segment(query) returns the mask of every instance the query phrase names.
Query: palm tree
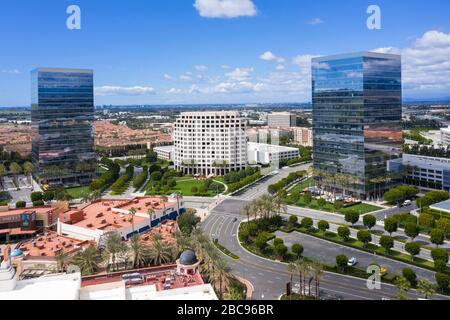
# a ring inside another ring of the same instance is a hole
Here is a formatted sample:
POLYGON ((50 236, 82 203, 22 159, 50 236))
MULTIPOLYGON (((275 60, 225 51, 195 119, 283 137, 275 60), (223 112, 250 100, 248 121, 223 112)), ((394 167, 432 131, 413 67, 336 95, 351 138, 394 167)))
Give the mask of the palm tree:
POLYGON ((27 161, 27 162, 24 163, 23 168, 24 174, 27 175, 28 179, 28 181, 31 185, 31 179, 32 173, 33 173, 35 169, 32 163, 27 161))
POLYGON ((168 197, 166 196, 162 196, 161 199, 163 206, 164 210, 164 214, 165 216, 166 208, 166 204, 168 201, 168 197))
POLYGON ((76 265, 80 268, 82 275, 92 275, 96 273, 99 268, 99 265, 101 261, 101 257, 98 253, 97 248, 92 244, 90 247, 75 256, 73 262, 76 265))
POLYGON ((422 294, 424 297, 424 298, 428 300, 432 298, 436 291, 436 286, 429 282, 429 281, 422 279, 424 280, 419 280, 417 289, 418 293, 422 294))
POLYGON ((110 234, 109 234, 106 240, 106 244, 104 253, 104 257, 108 264, 111 262, 113 269, 113 271, 117 270, 117 257, 120 252, 124 250, 124 246, 126 246, 122 241, 119 233, 114 232, 110 234))
POLYGON ((70 255, 62 250, 55 255, 55 259, 57 263, 57 270, 58 272, 62 272, 66 271, 67 266, 69 265, 72 258, 71 259, 70 255))
POLYGON ((317 300, 320 300, 320 281, 324 273, 323 266, 320 262, 316 262, 316 261, 311 264, 311 269, 315 279, 315 295, 317 300))
POLYGON ((174 235, 176 241, 176 245, 177 255, 183 252, 191 247, 191 239, 181 232, 180 231, 176 231, 174 235))
POLYGON ((221 298, 223 298, 223 292, 228 290, 229 289, 232 276, 231 275, 231 269, 223 258, 220 258, 214 261, 214 271, 212 276, 210 280, 211 280, 211 284, 216 285, 218 284, 219 288, 218 287, 221 298))
POLYGON ((133 254, 133 268, 139 268, 145 265, 148 259, 148 248, 144 245, 140 236, 138 235, 134 235, 131 239, 130 247, 133 254))
POLYGON ((132 230, 133 235, 135 230, 134 227, 134 218, 137 212, 137 211, 134 207, 130 208, 129 213, 129 215, 131 216, 132 230))
POLYGON ((401 300, 408 300, 407 292, 410 290, 411 286, 409 281, 404 277, 398 277, 397 279, 396 286, 398 290, 398 299, 401 300))
POLYGON ((173 261, 173 250, 171 246, 168 246, 160 240, 156 240, 158 241, 153 241, 153 243, 149 250, 149 261, 154 265, 158 266, 160 265, 169 263, 173 261))
POLYGON ((294 275, 297 271, 297 267, 296 263, 292 262, 288 264, 287 269, 287 270, 290 274, 290 286, 292 292, 292 287, 293 277, 294 275))
POLYGON ((287 212, 287 206, 285 200, 281 197, 283 196, 277 195, 273 201, 273 206, 276 210, 277 214, 279 215, 282 213, 286 214, 287 212))
POLYGON ((11 173, 13 174, 15 185, 18 186, 17 175, 21 174, 23 171, 21 166, 15 162, 13 162, 12 164, 11 162, 10 169, 11 173))
POLYGON ((245 204, 241 210, 242 214, 245 214, 247 217, 247 221, 250 221, 250 216, 253 208, 251 204, 250 203, 246 203, 248 204, 245 204))

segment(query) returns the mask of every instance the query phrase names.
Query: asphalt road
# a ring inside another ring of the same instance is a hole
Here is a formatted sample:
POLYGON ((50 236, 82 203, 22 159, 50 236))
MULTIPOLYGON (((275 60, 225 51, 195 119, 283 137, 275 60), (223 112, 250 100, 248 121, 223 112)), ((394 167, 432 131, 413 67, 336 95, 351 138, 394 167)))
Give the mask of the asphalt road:
MULTIPOLYGON (((239 256, 240 260, 234 260, 227 257, 230 266, 235 274, 249 280, 254 286, 253 300, 271 300, 276 299, 285 292, 286 285, 290 280, 290 274, 287 272, 285 264, 272 261, 256 256, 244 250, 237 241, 237 232, 239 224, 245 218, 239 212, 239 208, 243 205, 243 201, 235 200, 226 200, 214 210, 210 216, 202 223, 202 227, 205 232, 213 238, 218 238, 220 243, 235 254, 239 256), (238 221, 234 222, 235 217, 238 221)), ((326 273, 321 282, 321 294, 322 298, 330 299, 349 300, 368 300, 395 299, 397 294, 397 289, 390 285, 382 284, 381 290, 368 290, 365 280, 331 273, 326 273)), ((412 299, 418 299, 416 292, 410 292, 408 296, 412 299)), ((318 251, 322 250, 322 246, 316 250, 318 251)), ((323 247, 329 247, 328 243, 323 247)), ((294 282, 299 280, 294 278, 294 282)), ((445 299, 447 297, 437 297, 445 299)))

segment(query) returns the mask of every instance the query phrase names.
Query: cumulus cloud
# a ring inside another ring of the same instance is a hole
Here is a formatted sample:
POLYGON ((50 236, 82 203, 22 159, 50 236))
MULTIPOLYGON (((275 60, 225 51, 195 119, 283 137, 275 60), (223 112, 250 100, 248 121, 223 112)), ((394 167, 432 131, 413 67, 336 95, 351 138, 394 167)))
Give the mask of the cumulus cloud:
POLYGON ((238 82, 223 82, 219 84, 214 88, 214 92, 219 93, 246 93, 259 92, 263 90, 264 84, 262 83, 254 83, 247 81, 240 81, 238 82))
POLYGON ((318 25, 326 23, 321 19, 316 17, 316 18, 313 19, 307 22, 307 24, 312 25, 318 25))
POLYGON ((164 79, 167 80, 174 80, 176 79, 168 74, 164 74, 164 79))
POLYGON ((95 94, 98 96, 109 96, 113 95, 132 96, 146 95, 155 94, 155 89, 152 87, 135 86, 131 87, 111 86, 102 86, 100 87, 96 87, 95 90, 95 94))
POLYGON ((267 51, 260 55, 260 59, 264 60, 265 61, 276 61, 279 63, 284 63, 285 61, 285 59, 276 55, 270 51, 267 51))
POLYGON ((187 73, 183 75, 182 75, 178 78, 180 78, 180 80, 184 81, 189 82, 193 81, 193 79, 191 75, 192 74, 187 73))
POLYGON ((254 16, 257 14, 257 10, 252 0, 195 0, 194 6, 202 17, 213 18, 233 18, 249 16, 254 16))
POLYGON ((253 68, 237 68, 232 71, 225 74, 230 80, 237 81, 248 81, 250 78, 254 70, 253 68))
POLYGON ((376 52, 398 54, 402 54, 403 74, 403 81, 405 92, 409 94, 419 95, 423 94, 438 95, 450 91, 450 58, 450 34, 434 30, 425 33, 414 41, 411 46, 404 48, 387 47, 372 50, 376 52))
POLYGON ((17 69, 4 69, 0 71, 2 72, 1 73, 7 74, 11 74, 15 75, 20 74, 22 73, 17 69))

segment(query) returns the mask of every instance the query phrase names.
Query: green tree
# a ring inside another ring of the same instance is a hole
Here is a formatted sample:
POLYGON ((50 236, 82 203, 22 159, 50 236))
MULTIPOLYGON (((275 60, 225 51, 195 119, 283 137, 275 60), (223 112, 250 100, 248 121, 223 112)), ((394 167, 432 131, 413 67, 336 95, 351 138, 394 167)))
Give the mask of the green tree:
POLYGON ((298 223, 298 217, 293 215, 292 214, 289 218, 289 223, 294 226, 295 225, 298 223))
POLYGON ((349 228, 345 226, 340 226, 337 231, 338 231, 338 235, 343 239, 343 241, 347 242, 349 240, 351 233, 349 228))
POLYGON ((313 224, 313 219, 306 217, 307 218, 303 218, 301 222, 301 226, 306 229, 309 230, 311 230, 313 226, 314 222, 313 224))
POLYGON ((384 227, 385 231, 387 231, 392 237, 392 233, 396 232, 398 229, 398 220, 393 217, 389 217, 385 219, 384 223, 384 227))
POLYGON ((405 234, 409 237, 410 237, 412 241, 418 236, 420 231, 418 225, 414 223, 407 223, 405 227, 405 234))
POLYGON ((0 163, 0 187, 4 188, 4 183, 3 181, 5 175, 6 177, 7 171, 5 165, 2 163, 0 163))
POLYGON ((320 208, 323 208, 326 204, 327 203, 325 199, 321 198, 319 199, 318 199, 317 203, 320 208))
POLYGON ((278 256, 283 259, 286 255, 288 251, 288 247, 283 244, 279 244, 275 246, 275 251, 277 255, 278 256))
POLYGON ((174 261, 174 253, 175 251, 173 247, 168 245, 162 241, 160 240, 154 240, 152 244, 149 249, 148 255, 150 263, 151 263, 155 266, 160 266, 160 265, 169 263, 174 261))
POLYGON ((188 211, 182 215, 178 218, 178 224, 181 231, 186 235, 190 235, 200 222, 201 221, 200 217, 197 216, 194 211, 188 211))
POLYGON ((95 246, 91 245, 90 247, 76 255, 73 260, 73 263, 79 267, 82 274, 84 276, 92 275, 96 273, 102 260, 95 246))
POLYGON ((266 248, 267 244, 267 235, 265 233, 261 233, 256 237, 255 241, 255 245, 262 251, 266 248))
POLYGON ((330 226, 328 222, 324 220, 322 220, 318 222, 318 229, 322 231, 323 232, 327 232, 325 231, 329 230, 330 226))
POLYGON ((312 201, 312 197, 311 194, 307 193, 303 196, 303 200, 306 206, 309 206, 310 205, 312 201))
POLYGON ((136 269, 141 268, 141 267, 146 265, 147 264, 148 256, 149 256, 148 249, 143 243, 140 235, 134 235, 131 239, 130 246, 133 256, 133 268, 136 269))
POLYGON ((347 256, 343 255, 339 255, 337 256, 336 257, 336 265, 337 269, 341 272, 344 272, 349 260, 347 256))
POLYGON ((394 240, 391 236, 383 235, 382 235, 379 242, 380 246, 384 248, 386 254, 389 254, 390 250, 394 247, 394 240))
POLYGON ((414 261, 414 257, 420 254, 421 248, 420 244, 416 242, 410 242, 405 245, 405 250, 410 254, 413 261, 414 261))
POLYGON ((376 217, 372 215, 368 214, 363 217, 363 222, 364 226, 366 226, 370 231, 376 224, 376 217))
POLYGON ((425 227, 430 228, 434 228, 435 224, 435 218, 431 215, 426 213, 422 213, 419 217, 419 225, 425 227))
POLYGON ((447 265, 449 258, 449 254, 447 250, 443 249, 440 249, 436 248, 438 249, 434 249, 431 251, 431 255, 434 261, 442 261, 446 263, 447 265))
POLYGON ((33 174, 35 169, 32 163, 27 161, 27 162, 24 163, 23 168, 24 173, 27 177, 29 184, 31 184, 32 180, 32 174, 33 174))
POLYGON ((411 287, 410 283, 405 277, 401 276, 402 277, 397 277, 396 283, 396 287, 398 290, 398 299, 401 300, 408 300, 407 292, 409 291, 411 287))
POLYGON ((360 217, 359 213, 355 211, 352 210, 345 213, 345 221, 354 225, 359 221, 360 217))
POLYGON ((65 252, 62 250, 61 250, 55 255, 55 259, 57 263, 57 271, 60 272, 65 272, 72 259, 69 253, 65 252))
POLYGON ((300 258, 302 255, 304 251, 304 247, 301 245, 297 243, 295 244, 293 244, 291 250, 295 255, 298 258, 300 258))
POLYGON ((13 174, 15 185, 18 186, 17 176, 23 172, 23 170, 21 166, 18 163, 14 162, 12 164, 11 162, 10 169, 11 173, 13 174))
POLYGON ((444 218, 442 218, 437 221, 436 222, 436 228, 441 230, 445 232, 444 233, 446 237, 447 238, 450 233, 450 219, 444 218))
POLYGON ((438 286, 442 293, 444 293, 448 288, 450 284, 450 276, 446 274, 442 273, 436 273, 435 276, 436 282, 438 286))
POLYGON ((365 230, 359 230, 357 234, 357 239, 364 244, 364 248, 366 248, 368 244, 372 241, 372 236, 370 232, 365 230))
POLYGON ((442 230, 438 229, 433 229, 430 233, 430 241, 438 247, 444 243, 444 233, 442 230))
POLYGON ((415 287, 417 284, 417 276, 415 272, 410 268, 405 268, 402 270, 402 274, 404 278, 408 280, 411 286, 411 287, 415 287))
POLYGON ((18 201, 17 203, 16 201, 16 208, 26 208, 26 202, 22 201, 18 201))

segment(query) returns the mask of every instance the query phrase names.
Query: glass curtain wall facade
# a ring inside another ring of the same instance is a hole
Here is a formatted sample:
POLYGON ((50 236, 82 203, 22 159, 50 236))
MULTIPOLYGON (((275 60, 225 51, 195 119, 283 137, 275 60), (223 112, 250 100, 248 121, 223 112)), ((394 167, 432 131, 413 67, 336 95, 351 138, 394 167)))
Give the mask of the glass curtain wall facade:
POLYGON ((401 158, 403 138, 402 133, 402 109, 401 56, 364 52, 359 53, 318 58, 312 60, 312 90, 313 112, 314 168, 331 175, 332 185, 340 190, 364 198, 370 198, 381 193, 395 183, 395 174, 387 170, 389 161, 401 158))
POLYGON ((32 120, 32 156, 36 171, 35 175, 39 182, 50 187, 64 186, 62 187, 85 185, 90 183, 95 176, 96 168, 96 158, 94 150, 94 134, 93 130, 94 112, 93 83, 93 70, 39 68, 31 72, 32 120))

